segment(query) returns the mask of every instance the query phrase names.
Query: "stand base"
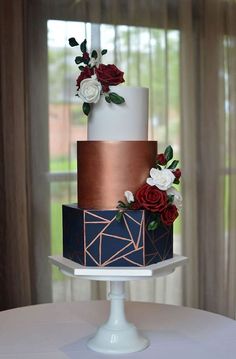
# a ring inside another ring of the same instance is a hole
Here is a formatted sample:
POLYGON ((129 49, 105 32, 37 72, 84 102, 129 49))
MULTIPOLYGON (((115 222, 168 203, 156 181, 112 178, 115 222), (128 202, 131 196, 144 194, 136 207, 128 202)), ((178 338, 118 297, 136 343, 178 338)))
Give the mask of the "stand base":
POLYGON ((107 354, 120 354, 131 353, 143 350, 149 346, 149 340, 142 336, 134 325, 128 323, 125 327, 116 330, 112 328, 105 324, 99 328, 95 336, 87 342, 88 347, 94 351, 107 354))

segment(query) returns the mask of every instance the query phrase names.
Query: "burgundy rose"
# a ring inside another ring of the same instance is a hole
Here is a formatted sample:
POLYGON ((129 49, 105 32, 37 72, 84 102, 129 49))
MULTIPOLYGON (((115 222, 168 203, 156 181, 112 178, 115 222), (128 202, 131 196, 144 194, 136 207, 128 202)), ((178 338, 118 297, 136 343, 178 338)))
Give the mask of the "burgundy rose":
POLYGON ((165 155, 162 153, 157 155, 157 160, 158 164, 162 165, 166 165, 167 161, 165 155))
POLYGON ((82 72, 80 74, 76 81, 76 84, 78 88, 79 89, 81 81, 87 78, 89 78, 94 74, 94 70, 90 68, 87 65, 82 72))
POLYGON ((178 216, 178 211, 175 205, 171 204, 165 208, 161 214, 161 220, 164 224, 169 225, 171 225, 175 220, 178 216))
POLYGON ((109 86, 113 85, 117 85, 124 82, 124 81, 123 77, 124 73, 118 69, 115 65, 107 64, 109 65, 100 64, 95 70, 97 77, 98 80, 102 85, 104 93, 109 91, 109 86))
POLYGON ((141 207, 138 201, 136 201, 132 203, 131 202, 130 209, 135 210, 141 209, 139 208, 141 207))
POLYGON ((160 212, 164 210, 164 209, 167 205, 168 198, 166 192, 160 190, 155 186, 151 186, 147 184, 145 184, 136 192, 135 197, 138 202, 142 208, 146 209, 152 212, 160 212))
POLYGON ((181 176, 181 170, 179 169, 175 169, 177 170, 173 171, 173 173, 177 180, 179 180, 179 179, 181 176))

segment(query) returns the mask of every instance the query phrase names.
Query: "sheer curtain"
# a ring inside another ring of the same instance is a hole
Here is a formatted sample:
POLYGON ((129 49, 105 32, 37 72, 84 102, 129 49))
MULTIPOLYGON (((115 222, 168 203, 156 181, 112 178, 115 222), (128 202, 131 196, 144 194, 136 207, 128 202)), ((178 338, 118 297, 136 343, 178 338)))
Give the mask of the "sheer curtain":
MULTIPOLYGON (((14 11, 6 4, 4 14, 11 14, 7 18, 20 20, 19 25, 5 27, 2 43, 5 49, 1 54, 1 88, 5 95, 0 101, 2 120, 0 133, 11 135, 11 152, 5 139, 2 143, 3 153, 1 166, 5 169, 1 173, 2 194, 1 211, 4 224, 1 242, 1 263, 5 263, 6 256, 12 264, 17 260, 19 272, 23 277, 16 293, 10 283, 18 282, 13 271, 0 280, 7 298, 14 298, 9 306, 20 305, 25 303, 50 301, 51 268, 48 264, 47 257, 50 251, 61 253, 60 217, 59 203, 75 201, 74 148, 71 144, 77 135, 75 129, 81 126, 79 108, 61 103, 63 117, 68 119, 67 130, 60 135, 59 148, 66 143, 69 161, 50 162, 50 136, 56 132, 49 130, 48 109, 48 82, 50 78, 48 71, 47 20, 61 20, 87 23, 110 24, 114 31, 113 47, 109 51, 118 64, 125 64, 127 83, 150 86, 150 138, 158 139, 160 151, 168 143, 173 143, 177 154, 180 158, 183 172, 182 190, 184 197, 184 208, 180 222, 176 227, 175 250, 189 256, 189 263, 184 270, 157 281, 131 283, 128 288, 130 299, 157 301, 188 305, 224 314, 235 318, 236 290, 236 207, 236 143, 235 99, 236 73, 235 39, 236 35, 236 6, 233 0, 172 1, 168 0, 154 1, 85 0, 77 1, 34 0, 21 2, 20 9, 14 11), (14 59, 16 46, 7 46, 5 40, 12 32, 17 44, 21 50, 17 64, 19 80, 21 91, 12 97, 13 106, 6 105, 12 90, 18 91, 11 76, 6 77, 6 67, 16 69, 16 65, 6 61, 7 57, 14 59), (11 219, 15 217, 15 209, 18 205, 18 225, 11 226, 11 219), (125 39, 119 25, 129 26, 125 39), (173 37, 179 39, 176 43, 177 48, 173 51, 173 37), (16 258, 16 248, 21 248, 21 256, 16 258), (55 207, 52 202, 53 194, 58 197, 55 207), (52 234, 57 232, 57 241, 51 241, 52 234), (21 177, 16 165, 20 163, 22 171, 21 177), (129 56, 132 49, 136 56, 129 56), (122 45, 127 51, 126 56, 122 49, 122 45), (7 86, 11 78, 12 87, 7 86), (20 161, 13 154, 20 155, 20 161), (51 229, 53 224, 57 231, 51 229)), ((105 284, 68 280, 53 271, 53 283, 59 283, 56 300, 70 300, 104 298, 106 291, 105 284)), ((64 99, 69 91, 73 96, 73 75, 64 56, 60 56, 63 60, 58 69, 58 77, 63 73, 63 83, 64 99)), ((53 117, 60 122, 60 116, 54 108, 53 117)), ((107 32, 100 34, 102 45, 107 32)))

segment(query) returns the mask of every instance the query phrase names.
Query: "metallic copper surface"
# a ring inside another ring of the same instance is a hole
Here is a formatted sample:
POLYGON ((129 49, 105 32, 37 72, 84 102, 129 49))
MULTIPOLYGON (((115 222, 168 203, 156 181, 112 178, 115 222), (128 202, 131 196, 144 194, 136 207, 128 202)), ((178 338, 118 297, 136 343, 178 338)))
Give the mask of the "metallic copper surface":
POLYGON ((150 169, 154 166, 157 152, 157 141, 77 141, 77 148, 78 178, 78 203, 81 208, 90 209, 112 209, 116 208, 118 200, 124 200, 124 191, 129 190, 134 193, 146 180, 149 175, 150 169))

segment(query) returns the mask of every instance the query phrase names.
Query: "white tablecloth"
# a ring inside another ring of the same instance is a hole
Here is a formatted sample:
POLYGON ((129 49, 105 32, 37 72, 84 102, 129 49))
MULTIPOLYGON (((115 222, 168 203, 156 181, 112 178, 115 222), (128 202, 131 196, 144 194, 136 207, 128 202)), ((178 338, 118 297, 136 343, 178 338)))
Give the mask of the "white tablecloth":
MULTIPOLYGON (((104 301, 90 301, 90 302, 46 304, 14 309, 0 313, 0 359, 30 359, 77 359, 114 358, 114 356, 99 354, 88 349, 86 343, 96 330, 96 327, 106 321, 109 311, 109 303, 104 301)), ((145 303, 134 303, 128 302, 126 306, 127 319, 132 322, 150 339, 151 344, 144 352, 115 356, 115 357, 139 359, 143 358, 158 359, 176 358, 197 359, 236 359, 236 322, 228 318, 207 312, 182 307, 145 303)))

